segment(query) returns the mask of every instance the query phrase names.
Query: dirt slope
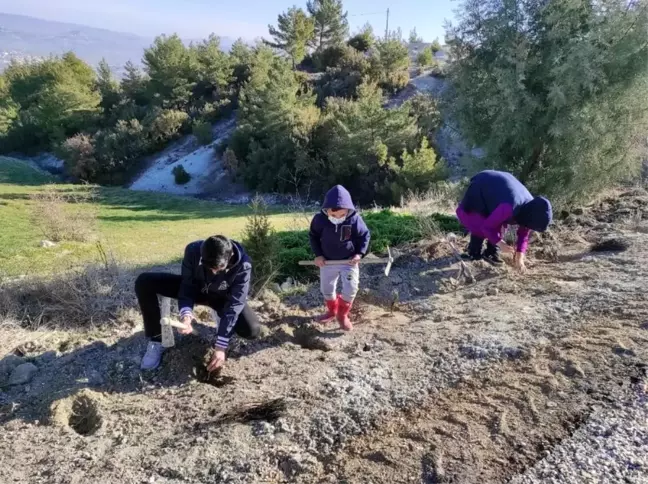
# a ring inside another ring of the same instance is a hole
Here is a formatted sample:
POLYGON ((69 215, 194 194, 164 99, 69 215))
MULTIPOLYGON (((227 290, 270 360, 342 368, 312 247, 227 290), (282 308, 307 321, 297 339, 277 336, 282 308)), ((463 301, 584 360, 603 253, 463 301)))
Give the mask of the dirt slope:
MULTIPOLYGON (((21 348, 39 369, 31 384, 1 388, 0 482, 33 483, 173 483, 267 483, 290 482, 402 483, 605 482, 648 482, 648 468, 622 463, 602 480, 544 480, 554 449, 565 448, 592 416, 643 397, 648 349, 648 266, 647 201, 645 191, 611 199, 565 220, 561 234, 534 245, 537 254, 554 260, 532 259, 530 273, 523 277, 506 268, 477 264, 471 266, 478 282, 467 285, 456 280, 457 266, 440 248, 422 246, 399 258, 388 280, 369 269, 363 276, 364 291, 357 306, 355 331, 344 335, 332 326, 321 329, 308 324, 319 300, 315 290, 280 303, 270 295, 255 303, 268 326, 262 341, 235 347, 222 377, 213 384, 200 383, 194 375, 206 346, 198 336, 183 338, 165 357, 163 369, 153 374, 140 374, 137 364, 145 343, 138 330, 104 331, 98 341, 79 343, 79 335, 60 333, 21 348), (624 237, 631 246, 624 252, 589 253, 589 243, 612 235, 624 237), (257 403, 266 419, 246 421, 255 412, 236 414, 257 403), (558 254, 549 240, 564 241, 558 254), (425 260, 428 253, 437 253, 437 259, 425 260)), ((640 440, 636 453, 646 455, 648 439, 640 440)))

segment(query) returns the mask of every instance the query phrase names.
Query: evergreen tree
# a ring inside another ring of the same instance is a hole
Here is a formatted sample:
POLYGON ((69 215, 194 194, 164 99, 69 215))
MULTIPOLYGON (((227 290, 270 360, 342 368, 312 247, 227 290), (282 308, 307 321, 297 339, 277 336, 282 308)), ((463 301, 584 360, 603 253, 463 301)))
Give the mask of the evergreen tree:
POLYGON ((312 41, 314 34, 314 25, 313 20, 309 18, 301 8, 292 7, 285 13, 279 15, 277 28, 271 25, 268 26, 270 35, 274 38, 274 42, 265 41, 267 44, 284 51, 292 60, 293 68, 303 60, 307 52, 307 45, 312 41))
POLYGON ((30 150, 39 149, 50 149, 70 135, 95 124, 100 97, 95 88, 95 71, 71 52, 59 57, 53 57, 39 62, 10 64, 3 75, 6 83, 4 89, 11 101, 5 102, 5 112, 16 115, 9 129, 14 149, 30 150))
POLYGON ((241 93, 237 130, 230 140, 230 145, 240 163, 243 177, 248 186, 265 190, 288 190, 296 188, 290 185, 292 174, 308 166, 307 147, 310 135, 319 118, 319 111, 315 105, 313 94, 302 92, 302 88, 289 64, 266 49, 261 48, 257 50, 252 66, 250 79, 241 93))
POLYGON ((314 47, 319 51, 327 47, 342 43, 348 34, 348 13, 343 10, 342 0, 309 0, 307 3, 307 9, 314 21, 315 29, 314 47))
POLYGON ((148 103, 148 99, 147 88, 149 79, 144 74, 140 68, 132 62, 128 60, 124 67, 125 73, 121 81, 121 89, 125 97, 132 102, 138 105, 144 105, 148 103))
POLYGON ((409 43, 420 43, 424 42, 422 37, 418 35, 416 28, 414 28, 410 31, 409 38, 409 43))
POLYGON ((102 58, 97 68, 97 75, 96 86, 101 98, 100 106, 102 107, 105 116, 109 116, 115 106, 119 104, 121 97, 120 88, 119 84, 114 77, 110 68, 105 58, 102 58))
POLYGON ((225 98, 229 94, 228 87, 233 80, 233 67, 231 58, 224 52, 220 49, 220 39, 212 33, 209 38, 191 47, 192 54, 195 56, 195 73, 190 75, 197 80, 194 90, 194 102, 200 105, 210 101, 216 101, 225 98))
POLYGON ((361 30, 348 41, 348 45, 361 52, 365 52, 369 50, 375 43, 375 38, 372 26, 367 23, 361 30))
POLYGON ((485 165, 511 171, 535 190, 571 201, 600 189, 616 180, 637 174, 640 167, 642 147, 638 140, 648 131, 648 12, 648 1, 601 0, 594 3, 588 0, 511 1, 503 3, 497 0, 471 1, 464 2, 458 24, 448 32, 454 61, 449 68, 451 83, 455 95, 449 105, 470 141, 486 149, 485 165))
POLYGON ((197 82, 198 75, 194 51, 186 47, 178 35, 174 34, 170 36, 162 35, 157 37, 151 47, 145 50, 143 61, 146 71, 150 78, 149 87, 153 100, 163 108, 176 109, 183 109, 187 107, 191 98, 192 91, 197 82))

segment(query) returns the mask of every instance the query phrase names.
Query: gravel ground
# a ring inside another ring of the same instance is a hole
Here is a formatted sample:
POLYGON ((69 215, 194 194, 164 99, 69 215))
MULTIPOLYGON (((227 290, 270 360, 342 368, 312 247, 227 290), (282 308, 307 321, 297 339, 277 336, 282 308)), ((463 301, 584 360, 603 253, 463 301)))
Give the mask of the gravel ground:
POLYGON ((625 400, 618 401, 613 408, 596 408, 585 423, 570 437, 554 448, 548 456, 522 475, 512 479, 510 484, 526 484, 549 483, 555 484, 586 483, 631 483, 636 484, 648 482, 648 400, 643 384, 635 394, 625 400))

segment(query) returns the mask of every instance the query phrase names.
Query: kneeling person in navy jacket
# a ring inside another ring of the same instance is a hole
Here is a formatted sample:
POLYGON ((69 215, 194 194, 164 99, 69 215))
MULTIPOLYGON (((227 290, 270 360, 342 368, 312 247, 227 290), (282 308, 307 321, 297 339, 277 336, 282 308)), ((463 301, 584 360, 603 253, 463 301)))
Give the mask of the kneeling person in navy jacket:
POLYGON ((225 351, 234 332, 245 339, 253 339, 259 336, 260 328, 257 316, 246 303, 250 286, 252 265, 250 259, 240 244, 220 235, 215 235, 203 241, 197 241, 187 245, 182 263, 181 275, 165 273, 143 273, 136 279, 135 290, 143 317, 145 334, 150 340, 141 363, 141 369, 152 370, 159 366, 164 349, 161 343, 160 310, 157 295, 178 299, 181 322, 187 327, 178 331, 183 334, 191 334, 194 318, 193 309, 196 304, 208 306, 215 310, 220 319, 214 346, 215 351, 207 368, 209 372, 221 367, 225 361, 225 351))

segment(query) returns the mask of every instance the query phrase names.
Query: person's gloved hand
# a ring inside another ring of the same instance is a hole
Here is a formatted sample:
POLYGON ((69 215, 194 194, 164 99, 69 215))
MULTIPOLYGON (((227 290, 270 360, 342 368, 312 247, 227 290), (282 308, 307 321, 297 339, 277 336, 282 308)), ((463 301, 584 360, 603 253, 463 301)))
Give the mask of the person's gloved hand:
POLYGON ((525 254, 521 252, 516 252, 514 256, 514 267, 524 274, 527 270, 525 263, 525 254))
POLYGON ((321 268, 325 267, 325 258, 321 256, 314 258, 314 262, 317 267, 321 268))

